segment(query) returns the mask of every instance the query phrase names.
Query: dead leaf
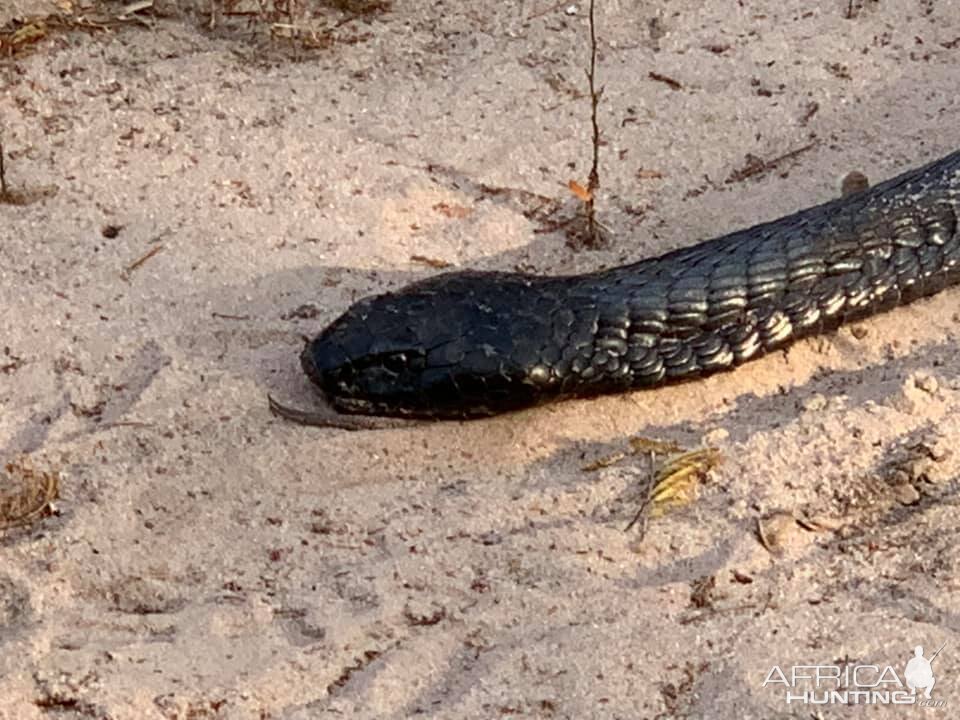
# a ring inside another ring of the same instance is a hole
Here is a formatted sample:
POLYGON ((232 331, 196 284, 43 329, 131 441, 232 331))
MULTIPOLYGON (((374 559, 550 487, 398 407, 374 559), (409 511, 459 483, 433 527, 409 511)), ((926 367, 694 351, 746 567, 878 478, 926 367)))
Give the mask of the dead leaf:
POLYGON ((584 202, 588 202, 593 198, 591 191, 581 185, 576 181, 572 179, 568 181, 568 189, 579 199, 584 202))
POLYGON ((5 465, 5 473, 0 473, 0 530, 19 525, 27 524, 43 516, 53 501, 59 497, 59 473, 42 471, 34 468, 27 458, 20 458, 5 465))
POLYGON ((453 264, 447 261, 441 259, 433 258, 421 255, 413 255, 409 258, 412 262, 416 262, 424 264, 434 268, 442 269, 451 267, 453 264))

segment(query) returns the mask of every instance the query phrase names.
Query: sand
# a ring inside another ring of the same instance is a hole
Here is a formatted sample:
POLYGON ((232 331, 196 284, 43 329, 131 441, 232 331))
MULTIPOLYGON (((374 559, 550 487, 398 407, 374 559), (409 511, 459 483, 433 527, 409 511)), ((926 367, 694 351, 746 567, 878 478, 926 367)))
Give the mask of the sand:
POLYGON ((571 249, 559 220, 576 205, 567 181, 586 183, 590 154, 586 12, 582 2, 396 2, 360 18, 323 8, 314 23, 336 28, 292 59, 253 17, 216 22, 179 8, 101 31, 59 30, 0 66, 0 110, 8 187, 27 203, 0 205, 0 453, 6 497, 20 498, 40 477, 60 480, 52 510, 0 534, 0 718, 719 718, 953 717, 960 706, 960 586, 957 552, 960 403, 957 290, 791 347, 730 373, 683 386, 555 405, 482 421, 359 433, 300 427, 270 416, 265 395, 308 408, 315 397, 297 362, 302 343, 357 299, 439 272, 435 266, 572 273, 646 257, 836 197, 845 174, 861 170, 873 183, 945 154, 960 145, 960 5, 954 2, 853 3, 841 2, 600 2, 601 164, 597 209, 611 239, 604 250, 571 249), (890 665, 901 675, 917 644, 929 655, 946 643, 933 665, 940 708, 787 704, 784 684, 763 684, 773 667, 890 665), (625 533, 649 478, 649 459, 640 455, 591 473, 586 464, 626 448, 635 435, 719 450, 724 460, 703 482, 697 499, 625 533))

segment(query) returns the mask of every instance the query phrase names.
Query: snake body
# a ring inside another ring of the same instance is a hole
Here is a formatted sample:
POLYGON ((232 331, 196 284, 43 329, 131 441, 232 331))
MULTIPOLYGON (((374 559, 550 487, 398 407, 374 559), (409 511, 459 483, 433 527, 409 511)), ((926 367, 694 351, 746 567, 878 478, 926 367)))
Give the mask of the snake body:
POLYGON ((729 369, 796 340, 940 291, 960 280, 960 151, 862 192, 634 264, 582 275, 545 277, 513 273, 467 271, 446 273, 356 303, 308 344, 301 357, 303 369, 339 412, 434 419, 485 416, 558 399, 647 388, 729 369))

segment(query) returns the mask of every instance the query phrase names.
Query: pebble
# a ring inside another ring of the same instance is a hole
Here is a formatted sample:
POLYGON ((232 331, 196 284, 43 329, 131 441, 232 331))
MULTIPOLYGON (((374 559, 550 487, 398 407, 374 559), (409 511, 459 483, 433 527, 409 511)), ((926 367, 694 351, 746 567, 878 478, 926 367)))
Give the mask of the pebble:
POLYGON ((920 499, 920 494, 914 486, 910 484, 897 485, 895 492, 897 500, 902 504, 907 506, 916 504, 920 499))

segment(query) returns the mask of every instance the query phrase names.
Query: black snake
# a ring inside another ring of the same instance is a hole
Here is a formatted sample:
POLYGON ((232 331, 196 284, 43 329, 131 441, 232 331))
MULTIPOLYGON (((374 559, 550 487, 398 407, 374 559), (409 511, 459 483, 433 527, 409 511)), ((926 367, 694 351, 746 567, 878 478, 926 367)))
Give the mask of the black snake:
MULTIPOLYGON (((442 274, 356 303, 307 345, 301 356, 303 369, 339 413, 437 419, 485 416, 563 398, 646 388, 729 369, 790 342, 940 291, 960 280, 960 151, 865 191, 638 263, 583 275, 547 277, 510 273, 465 271, 442 274)), ((285 408, 271 399, 274 410, 299 422, 339 425, 328 416, 285 408)))

